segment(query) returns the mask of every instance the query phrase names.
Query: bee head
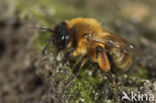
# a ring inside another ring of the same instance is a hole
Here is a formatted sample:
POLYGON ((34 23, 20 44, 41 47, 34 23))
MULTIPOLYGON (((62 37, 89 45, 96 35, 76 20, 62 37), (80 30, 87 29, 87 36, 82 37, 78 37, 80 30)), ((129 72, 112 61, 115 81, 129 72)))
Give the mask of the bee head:
POLYGON ((49 28, 36 27, 32 27, 32 29, 37 29, 43 31, 49 31, 51 33, 51 37, 49 38, 48 42, 44 48, 42 52, 42 55, 44 55, 46 50, 51 42, 52 42, 53 46, 55 47, 57 51, 60 51, 66 48, 67 44, 69 43, 70 37, 67 27, 66 23, 64 22, 61 23, 55 26, 54 30, 53 30, 49 28))
POLYGON ((65 22, 63 22, 57 25, 56 26, 53 31, 54 34, 52 36, 52 38, 51 36, 53 46, 59 51, 65 48, 66 48, 66 47, 69 42, 70 36, 65 22))

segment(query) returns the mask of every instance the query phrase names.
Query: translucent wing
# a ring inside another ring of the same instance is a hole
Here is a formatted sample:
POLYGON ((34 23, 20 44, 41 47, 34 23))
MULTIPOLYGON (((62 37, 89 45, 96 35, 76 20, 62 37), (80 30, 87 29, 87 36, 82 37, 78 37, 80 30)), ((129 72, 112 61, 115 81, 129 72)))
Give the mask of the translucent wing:
POLYGON ((129 54, 134 54, 140 57, 145 57, 145 54, 132 43, 121 37, 117 35, 109 34, 110 35, 98 36, 88 36, 88 37, 87 39, 92 41, 95 42, 101 43, 105 45, 106 47, 110 48, 112 47, 120 49, 122 52, 129 54))

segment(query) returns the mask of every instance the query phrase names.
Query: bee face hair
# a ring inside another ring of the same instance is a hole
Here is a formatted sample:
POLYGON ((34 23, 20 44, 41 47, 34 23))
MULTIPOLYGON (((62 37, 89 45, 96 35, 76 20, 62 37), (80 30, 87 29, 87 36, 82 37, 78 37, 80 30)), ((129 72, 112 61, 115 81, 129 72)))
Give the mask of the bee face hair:
POLYGON ((70 37, 69 33, 66 26, 65 22, 63 22, 59 24, 54 28, 54 34, 56 35, 53 35, 52 40, 52 42, 55 48, 59 50, 58 51, 62 50, 62 49, 66 48, 67 44, 69 43, 70 37))

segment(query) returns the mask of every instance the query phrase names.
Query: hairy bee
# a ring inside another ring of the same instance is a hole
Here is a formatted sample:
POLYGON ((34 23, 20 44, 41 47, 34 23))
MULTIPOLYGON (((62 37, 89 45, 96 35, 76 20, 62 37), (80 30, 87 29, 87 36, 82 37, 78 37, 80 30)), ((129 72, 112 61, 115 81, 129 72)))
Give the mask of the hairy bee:
POLYGON ((56 25, 54 29, 46 28, 39 28, 37 29, 44 30, 51 32, 51 35, 47 44, 43 50, 42 54, 44 55, 47 48, 50 43, 52 43, 54 47, 55 47, 57 51, 66 51, 64 56, 65 58, 72 57, 77 57, 81 58, 77 60, 72 69, 72 74, 67 83, 66 87, 66 89, 69 85, 78 74, 81 68, 85 63, 87 61, 88 57, 91 57, 94 62, 98 63, 99 67, 105 72, 109 72, 111 68, 115 68, 117 70, 125 71, 129 68, 132 63, 132 54, 134 54, 139 51, 134 45, 123 38, 113 34, 103 29, 99 22, 94 19, 90 18, 75 18, 73 19, 64 21, 57 25, 56 25), (110 67, 113 66, 115 67, 110 67))

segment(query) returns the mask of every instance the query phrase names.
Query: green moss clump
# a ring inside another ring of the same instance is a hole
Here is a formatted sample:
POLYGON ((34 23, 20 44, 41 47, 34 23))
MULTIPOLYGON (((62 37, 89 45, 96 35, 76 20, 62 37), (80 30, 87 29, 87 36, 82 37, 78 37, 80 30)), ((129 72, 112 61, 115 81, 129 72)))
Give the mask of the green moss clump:
POLYGON ((139 68, 138 70, 137 68, 137 71, 132 73, 131 76, 134 77, 143 79, 147 79, 148 78, 148 74, 147 69, 143 68, 139 68))
POLYGON ((70 89, 68 93, 72 96, 71 99, 71 103, 74 103, 76 99, 77 102, 83 102, 92 103, 96 102, 94 100, 94 94, 93 92, 95 88, 97 83, 99 82, 98 78, 90 76, 88 74, 89 71, 85 69, 84 71, 83 69, 85 68, 82 68, 82 71, 80 73, 73 83, 69 89, 70 89))

